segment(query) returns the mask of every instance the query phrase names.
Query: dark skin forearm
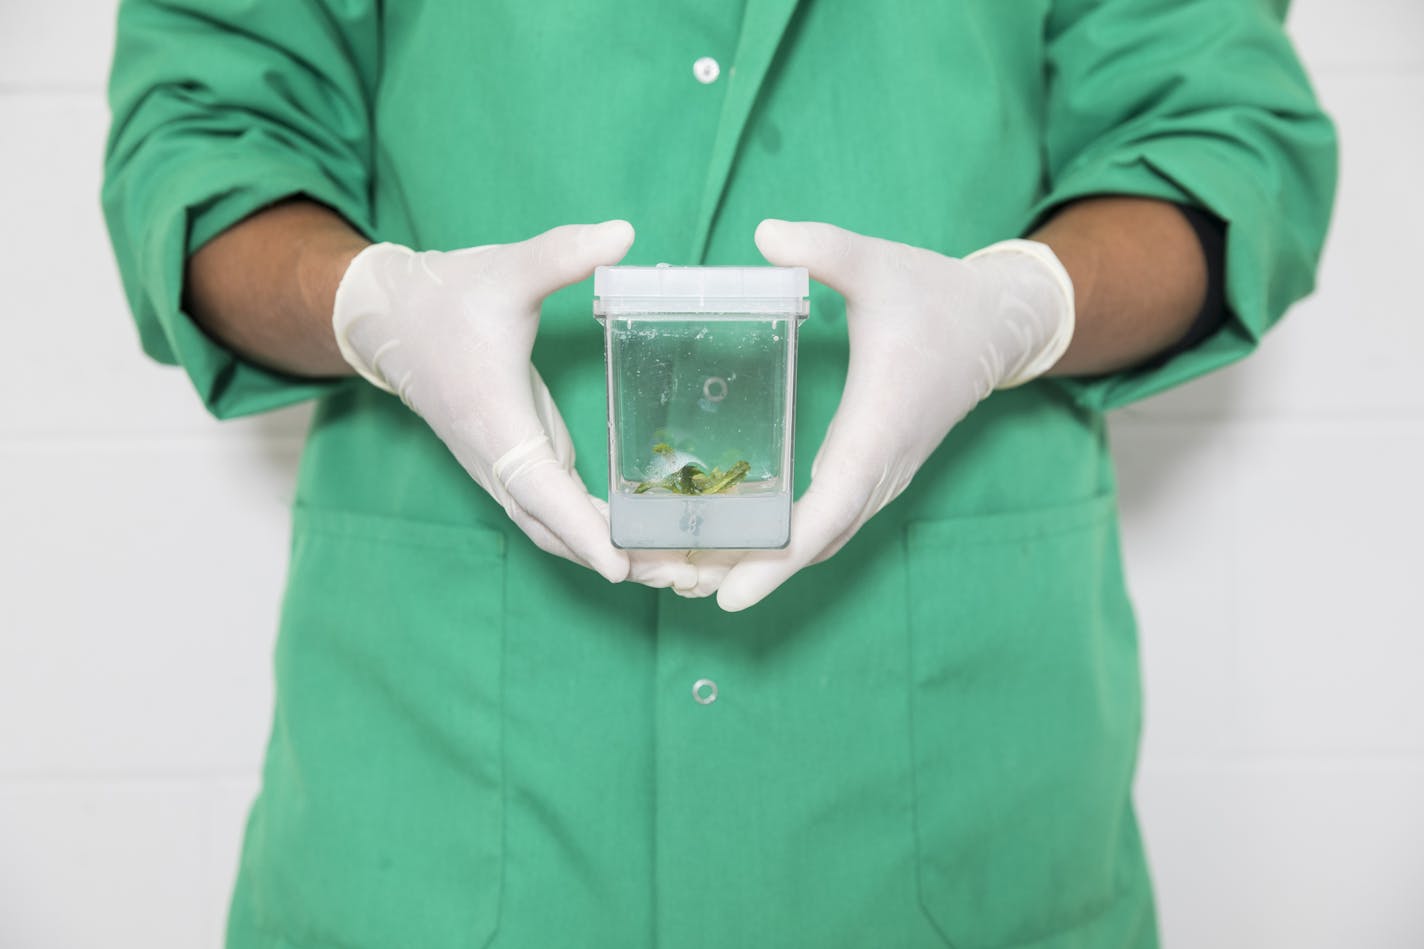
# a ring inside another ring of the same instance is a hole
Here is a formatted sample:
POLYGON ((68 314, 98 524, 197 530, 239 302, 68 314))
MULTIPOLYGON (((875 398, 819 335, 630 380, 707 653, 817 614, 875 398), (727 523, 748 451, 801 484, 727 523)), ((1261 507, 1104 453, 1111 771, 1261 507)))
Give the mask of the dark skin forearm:
MULTIPOLYGON (((185 306, 205 332, 256 363, 300 376, 346 375, 352 372, 338 352, 330 323, 335 291, 349 263, 369 243, 336 213, 314 202, 297 199, 264 209, 217 236, 194 254, 188 263, 185 306)), ((1184 337, 1206 294, 1206 264, 1194 231, 1176 207, 1164 201, 1126 197, 1086 198, 1063 208, 1030 237, 1053 248, 1073 279, 1076 301, 1076 328, 1071 344, 1051 375, 1092 375, 1140 364, 1184 337)))
POLYGON ((1095 197, 1068 204, 1030 237, 1050 246, 1068 271, 1074 285, 1077 324, 1069 348, 1049 375, 1096 375, 1141 364, 1184 338, 1204 303, 1207 290, 1207 266, 1198 238, 1182 212, 1168 202, 1133 197, 1095 197))
POLYGON ((187 266, 185 308, 208 334, 254 362, 295 375, 315 377, 351 374, 337 348, 331 322, 336 289, 351 260, 369 243, 338 214, 313 201, 291 200, 266 208, 218 235, 192 255, 187 266))

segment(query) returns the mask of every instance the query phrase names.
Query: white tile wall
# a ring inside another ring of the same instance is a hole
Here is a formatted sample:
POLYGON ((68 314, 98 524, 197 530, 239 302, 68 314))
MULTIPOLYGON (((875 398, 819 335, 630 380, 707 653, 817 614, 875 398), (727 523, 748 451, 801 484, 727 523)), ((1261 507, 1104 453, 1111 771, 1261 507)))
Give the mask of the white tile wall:
POLYGON ((101 90, 111 59, 117 3, 112 0, 13 0, 0 6, 0 88, 53 91, 58 89, 101 90))
POLYGON ((1263 758, 1234 763, 1208 762, 1145 768, 1138 782, 1140 814, 1147 828, 1165 946, 1186 949, 1294 949, 1301 946, 1340 949, 1414 949, 1422 945, 1419 894, 1424 891, 1424 807, 1424 769, 1418 762, 1368 761, 1344 757, 1306 760, 1263 758))
MULTIPOLYGON (((1338 215, 1317 295, 1294 313, 1255 358, 1114 417, 1130 578, 1142 624, 1148 712, 1138 797, 1156 875, 1167 947, 1230 949, 1424 946, 1424 572, 1424 389, 1414 381, 1424 349, 1424 302, 1406 289, 1424 259, 1424 192, 1417 169, 1424 150, 1424 5, 1415 0, 1296 0, 1291 28, 1346 141, 1338 215)), ((285 559, 286 513, 304 411, 218 426, 200 411, 180 374, 144 362, 126 316, 96 205, 113 0, 7 0, 0 7, 0 303, 10 354, 0 375, 0 901, 0 947, 31 949, 216 947, 269 717, 271 637, 285 559)))
POLYGON ((1424 69, 1424 45, 1419 41, 1424 34, 1424 8, 1415 0, 1353 0, 1347 5, 1321 0, 1285 0, 1291 5, 1287 28, 1313 72, 1379 72, 1424 69))
POLYGON ((287 543, 286 511, 307 414, 302 408, 220 426, 204 413, 181 374, 144 360, 125 309, 97 203, 100 159, 107 118, 103 89, 112 40, 113 3, 106 0, 0 2, 0 284, 7 288, 3 322, 15 357, 0 376, 0 919, 0 948, 61 949, 96 946, 172 949, 219 946, 245 817, 253 794, 271 712, 271 648, 287 543))
POLYGON ((0 451, 6 490, 0 493, 0 521, 6 525, 6 633, 0 644, 0 777, 141 777, 147 775, 244 775, 254 771, 266 733, 271 696, 269 656, 288 541, 284 519, 298 443, 274 439, 260 446, 213 436, 188 438, 25 441, 0 451))
POLYGON ((1320 422, 1243 426, 1232 432, 1239 517, 1233 543, 1239 580, 1236 616, 1237 726, 1242 754, 1405 756, 1424 762, 1424 701, 1420 701, 1421 639, 1424 628, 1424 548, 1415 540, 1424 523, 1424 417, 1415 420, 1320 422))
POLYGON ((99 947, 210 947, 210 913, 202 885, 222 885, 207 869, 210 813, 204 784, 193 780, 6 780, 0 788, 0 945, 21 949, 99 947))

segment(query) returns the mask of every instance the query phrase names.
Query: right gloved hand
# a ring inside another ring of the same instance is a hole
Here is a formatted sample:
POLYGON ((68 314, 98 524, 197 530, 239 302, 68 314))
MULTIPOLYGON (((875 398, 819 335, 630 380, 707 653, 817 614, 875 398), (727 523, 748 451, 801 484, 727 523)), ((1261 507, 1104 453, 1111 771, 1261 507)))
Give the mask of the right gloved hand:
POLYGON ((697 585, 697 571, 682 552, 625 552, 611 546, 606 512, 589 494, 574 468, 574 450, 567 428, 531 359, 543 299, 554 291, 587 278, 598 265, 618 263, 633 243, 633 228, 625 221, 598 224, 560 226, 523 242, 443 252, 419 252, 386 242, 362 249, 347 268, 336 295, 332 326, 342 355, 357 372, 376 386, 396 394, 432 428, 469 474, 539 548, 594 569, 613 583, 629 579, 651 586, 689 589, 697 585))
POLYGON ((782 550, 748 552, 719 577, 728 556, 699 558, 701 592, 716 586, 719 606, 732 612, 759 602, 801 569, 832 557, 879 511, 902 493, 954 426, 995 389, 1014 387, 1042 375, 1058 362, 1071 341, 1076 320, 1072 279, 1051 248, 1040 242, 1016 240, 997 243, 960 260, 929 250, 853 233, 825 223, 767 220, 758 227, 755 240, 770 264, 807 267, 811 277, 844 295, 850 359, 842 397, 811 467, 811 484, 794 507, 790 543, 782 550))

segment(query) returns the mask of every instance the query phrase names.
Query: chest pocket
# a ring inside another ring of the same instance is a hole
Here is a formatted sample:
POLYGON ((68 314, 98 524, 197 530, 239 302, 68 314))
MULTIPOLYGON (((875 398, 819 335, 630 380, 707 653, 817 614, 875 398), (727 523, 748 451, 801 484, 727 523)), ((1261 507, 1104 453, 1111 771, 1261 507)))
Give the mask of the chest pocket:
POLYGON ((955 949, 993 949, 1026 943, 1089 925, 1106 911, 1143 865, 1129 801, 1140 721, 1139 682, 1133 618, 1120 579, 1114 498, 1102 497, 1053 509, 913 524, 908 529, 911 704, 918 873, 921 907, 955 949))
POLYGON ((504 541, 498 532, 331 511, 299 509, 295 517, 292 558, 277 650, 277 705, 261 795, 251 817, 234 913, 251 912, 249 924, 302 946, 382 947, 416 946, 438 949, 484 946, 497 926, 501 894, 503 815, 501 720, 504 541))

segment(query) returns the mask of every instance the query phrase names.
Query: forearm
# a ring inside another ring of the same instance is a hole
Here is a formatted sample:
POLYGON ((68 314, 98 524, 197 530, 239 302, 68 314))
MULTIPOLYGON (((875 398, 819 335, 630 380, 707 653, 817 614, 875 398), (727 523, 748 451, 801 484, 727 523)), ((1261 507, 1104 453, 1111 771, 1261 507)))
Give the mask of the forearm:
POLYGON ((1075 331, 1068 349, 1050 375, 1095 375, 1139 365, 1172 346, 1187 334, 1207 295, 1207 264, 1195 232, 1180 211, 1171 203, 1152 199, 1113 196, 1084 199, 1063 208, 1030 237, 1050 246, 1068 271, 1074 285, 1076 308, 1075 331))
MULTIPOLYGON (((293 200, 265 209, 219 235, 195 253, 188 263, 185 305, 205 332, 255 362, 299 376, 345 375, 351 371, 337 350, 330 321, 336 288, 351 259, 369 243, 335 213, 313 201, 293 200)), ((1151 199, 1101 196, 1067 205, 1030 237, 1051 246, 1073 279, 1076 301, 1076 326, 1071 344, 1051 375, 1095 375, 1136 365, 1167 349, 1186 334, 1206 295, 1206 263, 1193 230, 1173 204, 1151 199)))
POLYGON ((327 376, 348 374, 352 371, 339 353, 330 322, 336 288, 349 263, 369 242, 350 227, 343 218, 320 204, 305 200, 291 200, 266 208, 220 234, 192 255, 187 265, 184 307, 207 334, 255 363, 295 375, 327 376))

